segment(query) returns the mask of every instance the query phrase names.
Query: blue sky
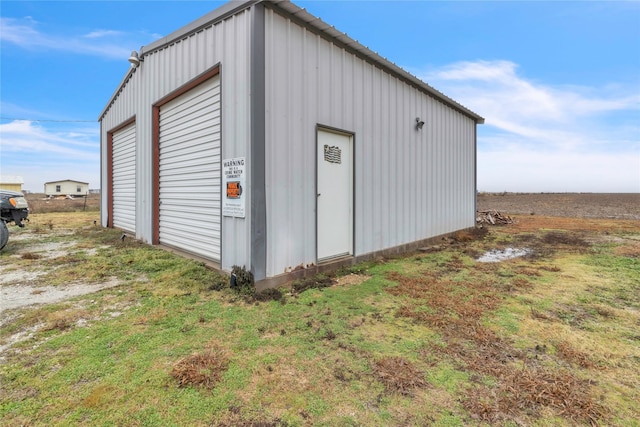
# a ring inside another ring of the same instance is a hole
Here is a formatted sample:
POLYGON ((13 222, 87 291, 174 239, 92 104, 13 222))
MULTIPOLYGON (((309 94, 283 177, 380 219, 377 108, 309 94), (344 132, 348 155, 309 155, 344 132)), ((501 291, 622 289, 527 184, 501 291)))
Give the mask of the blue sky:
MULTIPOLYGON (((421 1, 299 1, 294 2, 487 119, 478 129, 478 191, 551 192, 640 192, 640 2, 552 2, 463 1, 443 2, 421 1)), ((224 3, 208 1, 1 1, 0 8, 0 174, 23 176, 26 190, 42 192, 44 182, 65 179, 89 182, 91 188, 99 188, 99 114, 127 71, 129 53, 193 21, 224 3)))

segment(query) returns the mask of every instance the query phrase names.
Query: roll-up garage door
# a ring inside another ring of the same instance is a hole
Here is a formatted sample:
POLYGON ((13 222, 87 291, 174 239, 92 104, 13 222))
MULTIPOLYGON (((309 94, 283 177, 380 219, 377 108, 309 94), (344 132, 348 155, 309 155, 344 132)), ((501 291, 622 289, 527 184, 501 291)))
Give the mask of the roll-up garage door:
POLYGON ((112 186, 113 208, 113 226, 128 231, 135 233, 136 229, 136 133, 135 121, 125 127, 113 133, 112 140, 112 186))
POLYGON ((221 127, 220 76, 215 76, 160 107, 159 156, 159 243, 181 249, 216 261, 220 261, 221 245, 221 127))

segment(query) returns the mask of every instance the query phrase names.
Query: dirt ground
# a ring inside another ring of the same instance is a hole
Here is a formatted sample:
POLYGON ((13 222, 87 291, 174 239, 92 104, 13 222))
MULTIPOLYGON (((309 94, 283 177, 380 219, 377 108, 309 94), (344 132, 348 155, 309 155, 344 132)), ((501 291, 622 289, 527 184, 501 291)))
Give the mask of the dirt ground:
MULTIPOLYGON (((599 231, 605 228, 610 230, 637 229, 640 218, 640 194, 602 194, 586 193, 552 194, 483 193, 478 196, 478 210, 496 210, 514 217, 515 222, 504 230, 514 233, 532 231, 544 228, 576 231, 581 230, 599 231), (610 221, 602 222, 603 218, 610 221)), ((29 305, 55 302, 80 294, 98 291, 104 288, 117 285, 118 281, 109 281, 104 284, 85 285, 77 283, 56 287, 46 286, 40 283, 35 283, 38 276, 44 273, 46 269, 38 269, 28 272, 11 265, 13 261, 19 262, 25 253, 35 252, 41 260, 65 256, 74 244, 50 242, 44 245, 40 242, 43 237, 55 235, 62 231, 56 226, 56 231, 45 233, 34 233, 36 229, 46 230, 52 221, 56 223, 66 221, 64 212, 88 210, 85 222, 89 225, 98 218, 99 195, 91 195, 85 200, 48 199, 42 194, 29 194, 30 207, 33 214, 32 220, 21 235, 12 237, 12 241, 22 240, 25 245, 16 253, 12 255, 4 254, 4 258, 0 266, 0 326, 3 322, 2 312, 15 308, 29 305), (46 213, 50 216, 40 218, 37 214, 46 213), (50 212, 63 212, 58 214, 50 212)), ((342 280, 349 280, 349 275, 342 280)))
POLYGON ((640 193, 529 193, 525 194, 515 193, 480 193, 477 198, 477 209, 481 211, 494 210, 508 214, 533 215, 574 218, 599 218, 640 220, 640 193))
POLYGON ((29 204, 30 213, 66 212, 83 211, 99 211, 100 207, 100 194, 90 194, 85 197, 77 197, 70 199, 64 197, 50 198, 42 193, 29 193, 25 195, 29 204))
MULTIPOLYGON (((459 258, 454 256, 442 266, 442 270, 426 271, 420 278, 404 272, 391 272, 388 278, 399 283, 398 287, 389 288, 389 294, 410 296, 415 303, 406 303, 395 316, 435 325, 446 346, 436 345, 419 353, 428 363, 443 358, 459 361, 471 375, 470 383, 478 384, 471 398, 465 395, 458 401, 476 418, 491 423, 498 422, 508 415, 519 425, 528 425, 528 416, 534 417, 539 408, 567 413, 568 425, 607 425, 607 412, 597 404, 597 398, 590 395, 591 385, 598 384, 599 357, 580 351, 578 338, 555 343, 561 367, 580 362, 584 370, 590 369, 595 378, 586 383, 566 369, 559 374, 536 361, 548 363, 555 354, 546 354, 546 344, 523 350, 484 327, 485 314, 502 303, 503 299, 490 274, 513 274, 505 293, 529 286, 528 280, 518 276, 537 277, 539 271, 560 271, 555 265, 546 270, 539 264, 504 270, 478 264, 466 289, 464 302, 450 297, 452 286, 459 286, 458 282, 440 276, 447 269, 456 271, 464 266, 459 258), (497 385, 480 383, 478 379, 486 375, 497 380, 497 385), (526 370, 519 367, 535 360, 526 370)), ((492 226, 503 232, 523 235, 514 237, 514 241, 541 253, 559 245, 579 250, 588 242, 626 239, 616 252, 631 258, 640 258, 640 242, 636 238, 640 225, 640 194, 483 194, 478 197, 478 210, 497 210, 513 217, 515 223, 502 226, 492 226), (630 239, 613 233, 626 230, 635 233, 630 239), (542 231, 536 234, 526 235, 530 231, 542 231), (553 230, 572 231, 558 234, 553 230)), ((95 255, 101 244, 80 244, 73 239, 74 230, 101 230, 94 221, 99 218, 98 211, 76 212, 71 222, 67 213, 48 212, 57 201, 44 202, 25 229, 16 230, 10 241, 16 246, 0 256, 0 328, 20 319, 20 309, 31 305, 52 303, 121 284, 117 277, 109 277, 102 283, 87 284, 81 279, 64 285, 50 286, 38 278, 66 261, 73 252, 88 256, 95 255)), ((432 392, 430 384, 421 378, 425 375, 406 358, 385 356, 371 365, 372 372, 392 393, 415 398, 432 392)), ((177 363, 170 374, 183 386, 183 378, 192 377, 199 381, 204 370, 226 370, 228 361, 224 353, 203 353, 209 358, 188 357, 177 363)), ((30 339, 48 328, 66 328, 67 323, 53 323, 47 320, 0 337, 0 365, 11 358, 16 344, 30 339)), ((531 311, 532 315, 551 325, 557 315, 554 332, 559 331, 564 319, 582 312, 560 302, 556 311, 531 311)), ((351 274, 339 279, 337 286, 351 286, 366 280, 367 276, 351 274)), ((338 364, 334 378, 343 382, 356 379, 354 372, 338 364)), ((113 317, 123 314, 121 306, 105 305, 101 313, 113 317)), ((612 318, 614 311, 594 304, 588 306, 606 318, 612 318)), ((89 303, 80 300, 68 310, 72 313, 83 313, 89 303)), ((608 365, 611 371, 626 364, 631 355, 608 365)), ((461 232, 455 240, 463 244, 472 235, 461 232)), ((330 328, 322 339, 330 341, 337 337, 330 328)), ((473 256, 474 248, 469 248, 464 254, 473 256)), ((572 285, 579 281, 567 274, 563 277, 573 279, 572 285)), ((559 294, 566 291, 558 284, 559 294)), ((364 316, 358 325, 364 324, 364 316)))
MULTIPOLYGON (((510 214, 532 214, 546 216, 588 218, 602 218, 640 220, 640 193, 480 193, 477 199, 478 210, 496 210, 510 214)), ((27 194, 31 213, 60 212, 78 210, 99 211, 100 194, 91 194, 86 198, 77 198, 73 200, 63 199, 49 199, 43 194, 27 194)))

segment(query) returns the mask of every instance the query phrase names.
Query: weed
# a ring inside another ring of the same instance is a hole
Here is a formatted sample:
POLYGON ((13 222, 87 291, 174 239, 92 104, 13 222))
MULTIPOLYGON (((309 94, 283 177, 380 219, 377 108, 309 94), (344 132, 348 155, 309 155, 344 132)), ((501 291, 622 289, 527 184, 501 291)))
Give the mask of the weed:
POLYGON ((530 307, 530 313, 532 318, 540 320, 552 320, 553 318, 545 313, 533 307, 530 307))
POLYGON ((41 330, 44 331, 60 330, 61 331, 68 329, 72 327, 73 323, 70 319, 62 318, 57 318, 59 319, 54 319, 46 324, 41 330))
POLYGON ((587 369, 594 368, 595 364, 588 355, 573 348, 573 347, 569 342, 565 341, 561 341, 557 343, 556 342, 555 347, 557 352, 560 357, 567 361, 571 363, 576 364, 581 367, 587 369))
MULTIPOLYGON (((466 408, 482 420, 492 422, 519 417, 517 408, 524 408, 535 413, 546 407, 564 413, 574 421, 598 422, 607 416, 607 411, 589 392, 589 387, 569 372, 558 373, 551 369, 540 367, 521 369, 509 361, 518 360, 526 362, 526 354, 516 349, 480 322, 486 313, 497 308, 500 297, 485 280, 477 279, 461 285, 442 278, 426 275, 420 278, 393 273, 388 276, 400 284, 388 291, 394 295, 407 295, 418 300, 415 305, 426 304, 432 309, 428 312, 405 306, 399 313, 417 320, 440 331, 447 346, 434 345, 431 350, 448 355, 465 369, 499 379, 495 385, 471 387, 464 401, 466 408), (464 286, 464 299, 451 297, 453 289, 464 286), (572 393, 573 387, 580 387, 580 393, 572 393)), ((512 333, 518 330, 510 314, 507 327, 512 333)))
POLYGON ((42 255, 36 253, 30 252, 26 252, 21 255, 22 260, 23 259, 32 260, 36 260, 42 258, 42 255))
POLYGON ((229 287, 229 278, 223 275, 219 274, 220 275, 213 275, 213 276, 208 287, 209 290, 214 291, 220 291, 229 287))
POLYGON ((416 389, 425 387, 426 383, 424 378, 424 374, 417 370, 409 361, 402 357, 385 357, 375 362, 373 368, 374 373, 377 377, 385 386, 388 391, 395 392, 408 396, 412 395, 416 389))
POLYGON ((234 264, 231 271, 231 286, 230 284, 231 289, 238 293, 242 295, 253 295, 255 291, 255 287, 253 274, 244 267, 240 267, 234 264))
POLYGON ((231 406, 223 417, 213 425, 216 427, 286 427, 290 424, 283 420, 278 418, 272 419, 274 420, 253 419, 249 415, 243 415, 242 408, 235 406, 231 406), (250 417, 249 419, 244 417, 250 417))
POLYGON ((256 301, 264 302, 267 301, 277 301, 283 304, 286 302, 283 294, 281 289, 276 288, 269 288, 257 293, 256 293, 254 297, 256 301))
POLYGON ((335 339, 337 337, 335 333, 330 329, 328 329, 325 333, 323 337, 323 339, 328 340, 330 341, 335 339))
POLYGON ((203 353, 194 354, 186 357, 177 362, 173 367, 171 371, 171 375, 176 381, 179 387, 196 386, 211 390, 217 385, 227 367, 229 362, 227 357, 220 351, 210 350, 203 353))
POLYGON ((370 260, 372 261, 367 261, 359 263, 354 265, 346 266, 342 267, 336 271, 336 276, 345 276, 351 274, 362 275, 367 273, 368 269, 381 262, 380 260, 370 260))
POLYGON ((297 294, 301 293, 310 289, 320 289, 328 287, 334 284, 334 280, 328 276, 322 275, 318 275, 310 278, 301 279, 296 281, 292 284, 292 291, 297 294))

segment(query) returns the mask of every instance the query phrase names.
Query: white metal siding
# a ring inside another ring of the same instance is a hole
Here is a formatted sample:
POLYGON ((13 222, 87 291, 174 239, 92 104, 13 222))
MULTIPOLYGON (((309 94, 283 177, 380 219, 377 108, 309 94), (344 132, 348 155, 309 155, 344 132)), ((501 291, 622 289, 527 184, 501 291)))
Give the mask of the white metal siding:
MULTIPOLYGON (((265 124, 267 239, 267 277, 316 262, 315 161, 315 133, 318 124, 354 133, 355 179, 355 254, 360 255, 474 225, 475 175, 475 121, 380 68, 279 15, 268 6, 265 10, 265 124), (421 132, 415 131, 415 116, 427 123, 421 132)), ((221 108, 223 158, 245 156, 247 161, 247 181, 252 183, 251 122, 251 33, 254 5, 241 11, 172 41, 144 52, 143 61, 124 83, 104 113, 101 122, 101 141, 106 141, 106 132, 135 115, 137 124, 136 236, 146 242, 153 241, 153 217, 152 104, 215 65, 220 63, 222 91, 225 101, 221 108)), ((222 246, 222 268, 228 270, 233 264, 250 266, 252 211, 249 207, 246 219, 222 217, 221 227, 226 241, 234 243, 222 246)), ((106 181, 107 164, 102 163, 102 183, 106 181)), ((252 187, 247 185, 246 197, 251 200, 252 187)), ((105 144, 100 154, 106 159, 105 144)), ((101 202, 106 207, 106 191, 101 202)), ((102 223, 107 223, 103 208, 102 223)), ((287 2, 277 7, 288 8, 287 2)))
POLYGON ((361 255, 474 226, 475 174, 475 121, 385 71, 267 8, 265 25, 266 89, 266 170, 268 218, 268 245, 267 276, 274 276, 298 267, 315 263, 315 131, 318 124, 354 133, 355 177, 355 255, 361 255), (416 116, 427 122, 421 131, 415 130, 416 116))
POLYGON ((64 180, 45 184, 45 193, 48 195, 72 195, 85 196, 88 192, 88 184, 80 183, 74 181, 64 180), (59 191, 57 191, 57 187, 61 187, 59 191))
POLYGON ((136 229, 136 149, 136 126, 134 122, 113 134, 113 150, 112 157, 113 161, 112 178, 113 216, 113 225, 118 228, 135 233, 136 229))
POLYGON ((162 106, 160 110, 159 158, 159 187, 160 191, 159 228, 159 238, 161 243, 182 249, 216 261, 220 261, 221 247, 221 128, 220 77, 216 76, 177 98, 162 106))
MULTIPOLYGON (((222 139, 224 143, 223 152, 225 157, 244 157, 251 163, 251 154, 248 147, 251 133, 249 111, 250 91, 250 43, 252 7, 203 28, 162 48, 146 52, 140 65, 123 85, 113 102, 105 111, 101 123, 101 141, 106 141, 107 132, 135 115, 137 124, 136 144, 138 179, 136 183, 137 238, 149 243, 153 240, 153 183, 152 104, 217 64, 221 65, 221 88, 225 101, 222 107, 222 139)), ((233 264, 249 266, 251 254, 250 233, 251 212, 248 208, 245 220, 223 217, 222 222, 225 240, 234 242, 222 248, 222 269, 230 270, 233 264)), ((102 184, 106 183, 106 144, 103 144, 101 154, 102 162, 102 184)), ((102 225, 106 225, 107 192, 103 192, 101 216, 102 225)), ((246 188, 247 201, 251 196, 251 188, 246 188)), ((251 172, 248 167, 248 181, 251 172)))

